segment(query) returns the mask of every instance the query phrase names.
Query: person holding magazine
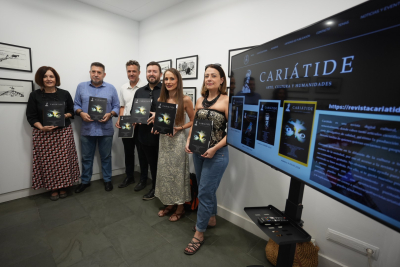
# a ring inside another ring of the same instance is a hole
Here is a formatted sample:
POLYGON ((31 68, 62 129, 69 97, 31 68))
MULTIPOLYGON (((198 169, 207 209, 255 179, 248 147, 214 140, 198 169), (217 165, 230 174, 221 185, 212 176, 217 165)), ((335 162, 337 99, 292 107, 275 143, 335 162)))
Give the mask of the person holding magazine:
MULTIPOLYGON (((198 186, 198 195, 199 203, 197 215, 197 221, 194 229, 195 233, 193 238, 184 251, 185 254, 192 255, 196 253, 204 243, 204 233, 207 228, 214 227, 216 224, 217 205, 216 192, 229 161, 229 156, 225 130, 227 125, 228 115, 229 99, 227 95, 226 80, 225 72, 219 64, 210 64, 205 67, 204 79, 201 92, 202 97, 199 98, 195 107, 195 119, 200 120, 208 120, 213 122, 210 143, 208 150, 202 154, 193 153, 193 159, 198 186)), ((192 127, 186 143, 185 151, 191 154, 192 152, 189 148, 190 142, 190 138, 193 127, 192 127)))
MULTIPOLYGON (((192 126, 194 114, 193 104, 189 96, 184 96, 182 78, 179 72, 175 68, 170 68, 164 72, 163 81, 160 96, 157 103, 163 103, 177 104, 175 123, 173 129, 173 134, 160 134, 159 153, 157 175, 155 194, 166 207, 158 212, 158 216, 162 217, 175 211, 168 219, 173 222, 178 221, 185 212, 183 204, 191 200, 189 164, 188 156, 185 152, 186 136, 184 130, 192 126), (185 124, 185 114, 187 114, 190 121, 185 124)), ((154 120, 166 121, 166 125, 174 118, 168 118, 174 114, 157 114, 154 120)), ((155 135, 159 133, 154 126, 153 132, 155 135)))
POLYGON ((47 66, 42 66, 37 71, 35 75, 35 82, 41 87, 30 94, 26 111, 26 116, 29 123, 33 128, 32 132, 33 140, 33 159, 32 188, 36 189, 43 188, 51 191, 50 199, 54 201, 67 197, 67 192, 66 188, 72 186, 80 178, 80 173, 77 153, 70 119, 74 119, 74 104, 71 96, 68 91, 58 88, 60 85, 60 76, 54 68, 47 66), (60 126, 49 125, 46 122, 49 118, 58 120, 60 126), (48 108, 51 104, 56 108, 48 108))

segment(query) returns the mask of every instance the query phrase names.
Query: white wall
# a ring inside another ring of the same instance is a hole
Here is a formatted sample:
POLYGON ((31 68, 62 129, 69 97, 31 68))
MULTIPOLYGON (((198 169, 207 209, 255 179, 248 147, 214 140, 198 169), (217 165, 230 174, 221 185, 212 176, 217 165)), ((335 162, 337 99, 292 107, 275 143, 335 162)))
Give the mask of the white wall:
MULTIPOLYGON (((0 77, 7 78, 33 80, 36 70, 41 66, 46 65, 54 67, 61 76, 61 88, 68 90, 74 99, 77 83, 89 80, 89 74, 90 64, 95 61, 101 62, 105 65, 107 75, 105 80, 115 86, 118 90, 122 84, 128 81, 126 76, 125 63, 130 59, 138 59, 138 39, 139 23, 76 1, 33 0, 10 0, 1 2, 0 31, 0 42, 29 47, 32 49, 33 73, 0 69, 0 77)), ((0 200, 4 201, 15 197, 40 192, 26 189, 31 187, 32 150, 31 129, 25 117, 26 104, 18 104, 0 103, 0 123, 2 127, 0 133, 0 195, 0 200)), ((121 141, 116 135, 113 142, 112 157, 113 170, 120 170, 124 168, 123 146, 121 141)), ((73 122, 76 145, 80 159, 80 146, 79 142, 81 119, 77 117, 73 122)), ((97 152, 94 165, 94 174, 98 174, 100 170, 100 160, 97 152)))
MULTIPOLYGON (((362 0, 304 0, 300 1, 292 0, 281 1, 253 0, 242 1, 226 0, 205 0, 201 1, 185 1, 141 22, 139 38, 140 61, 145 62, 172 59, 175 67, 175 58, 199 54, 199 78, 203 75, 204 65, 211 63, 221 63, 224 69, 227 70, 229 49, 245 47, 264 43, 337 13, 363 2, 362 0)), ((400 244, 400 234, 306 186, 303 200, 304 208, 303 213, 304 227, 316 240, 321 249, 319 254, 348 266, 367 266, 367 258, 357 253, 326 240, 326 230, 330 228, 381 248, 379 259, 373 266, 391 267, 400 266, 400 255, 398 251, 400 244)), ((244 207, 273 205, 283 210, 287 196, 290 178, 270 168, 229 146, 230 152, 230 163, 218 190, 219 212, 222 216, 263 238, 267 238, 254 224, 249 222, 243 210, 244 207)), ((199 90, 203 79, 194 80, 184 81, 184 87, 195 86, 199 90)))

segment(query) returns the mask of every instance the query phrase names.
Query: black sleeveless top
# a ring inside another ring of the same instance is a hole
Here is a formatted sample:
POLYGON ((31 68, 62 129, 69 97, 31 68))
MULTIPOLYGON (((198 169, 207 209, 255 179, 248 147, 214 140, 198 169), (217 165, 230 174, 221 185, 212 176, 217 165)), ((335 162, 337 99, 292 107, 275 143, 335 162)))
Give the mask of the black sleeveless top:
POLYGON ((212 109, 200 109, 196 112, 194 120, 195 119, 204 120, 208 120, 213 121, 213 128, 211 134, 210 147, 214 146, 224 138, 226 134, 225 130, 226 130, 227 121, 225 117, 225 113, 212 109))

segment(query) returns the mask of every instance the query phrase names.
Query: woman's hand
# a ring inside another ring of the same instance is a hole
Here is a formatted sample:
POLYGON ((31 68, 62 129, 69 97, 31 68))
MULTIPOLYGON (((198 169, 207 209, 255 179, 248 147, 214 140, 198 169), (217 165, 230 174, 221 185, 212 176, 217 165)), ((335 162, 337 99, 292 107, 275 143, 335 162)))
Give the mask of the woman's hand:
POLYGON ((46 132, 51 132, 55 129, 59 127, 57 126, 43 126, 41 129, 41 131, 46 132))
POLYGON ((178 130, 182 128, 180 127, 174 127, 173 130, 173 134, 167 133, 166 136, 173 137, 174 137, 174 136, 178 131, 178 130))
POLYGON ((213 157, 215 154, 217 150, 216 151, 215 147, 211 147, 213 148, 209 148, 203 155, 200 155, 205 158, 211 158, 209 159, 213 158, 213 157))
POLYGON ((154 134, 160 134, 156 129, 154 132, 154 127, 152 127, 151 133, 154 134))
POLYGON ((189 148, 190 141, 188 140, 185 147, 185 152, 189 154, 193 154, 193 152, 191 152, 191 150, 189 148))

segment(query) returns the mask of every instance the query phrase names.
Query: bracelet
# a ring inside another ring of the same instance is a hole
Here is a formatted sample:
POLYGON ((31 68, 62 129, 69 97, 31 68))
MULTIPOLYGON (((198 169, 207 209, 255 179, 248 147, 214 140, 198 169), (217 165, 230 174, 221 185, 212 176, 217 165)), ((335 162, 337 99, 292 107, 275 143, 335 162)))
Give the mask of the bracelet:
POLYGON ((182 130, 184 130, 183 126, 181 126, 182 128, 182 130))

